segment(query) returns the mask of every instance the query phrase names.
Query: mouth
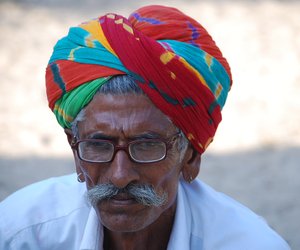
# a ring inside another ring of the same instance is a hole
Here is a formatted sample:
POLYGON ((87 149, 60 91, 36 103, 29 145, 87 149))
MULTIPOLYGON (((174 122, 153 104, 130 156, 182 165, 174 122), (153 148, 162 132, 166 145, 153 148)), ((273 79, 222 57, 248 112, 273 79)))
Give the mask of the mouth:
POLYGON ((110 198, 109 201, 110 202, 115 205, 124 206, 135 204, 138 202, 131 196, 125 193, 120 193, 110 198))

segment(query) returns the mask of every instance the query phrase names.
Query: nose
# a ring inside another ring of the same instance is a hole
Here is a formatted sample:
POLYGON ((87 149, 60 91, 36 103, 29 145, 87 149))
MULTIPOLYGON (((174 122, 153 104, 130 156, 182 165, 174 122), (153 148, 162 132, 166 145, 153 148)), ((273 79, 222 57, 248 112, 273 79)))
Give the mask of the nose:
POLYGON ((130 161, 129 157, 125 151, 121 150, 119 150, 116 154, 114 158, 109 167, 109 179, 112 184, 119 188, 125 188, 129 183, 137 181, 139 179, 139 175, 137 171, 134 167, 134 162, 130 161))

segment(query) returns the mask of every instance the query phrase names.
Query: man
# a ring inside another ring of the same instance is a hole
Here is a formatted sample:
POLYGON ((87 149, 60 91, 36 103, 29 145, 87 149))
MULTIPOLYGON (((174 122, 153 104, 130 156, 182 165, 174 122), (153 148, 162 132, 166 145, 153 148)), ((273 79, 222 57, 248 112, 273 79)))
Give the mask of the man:
POLYGON ((222 194, 216 192, 196 178, 200 168, 201 156, 212 140, 221 118, 221 111, 231 85, 231 75, 228 63, 206 30, 197 22, 176 9, 162 6, 148 6, 135 11, 128 19, 115 14, 108 14, 84 23, 77 27, 71 28, 67 36, 57 42, 45 73, 49 105, 66 134, 74 155, 78 183, 74 175, 55 178, 31 185, 8 198, 0 205, 0 249, 6 249, 198 249, 289 249, 288 245, 260 218, 246 208, 222 194))

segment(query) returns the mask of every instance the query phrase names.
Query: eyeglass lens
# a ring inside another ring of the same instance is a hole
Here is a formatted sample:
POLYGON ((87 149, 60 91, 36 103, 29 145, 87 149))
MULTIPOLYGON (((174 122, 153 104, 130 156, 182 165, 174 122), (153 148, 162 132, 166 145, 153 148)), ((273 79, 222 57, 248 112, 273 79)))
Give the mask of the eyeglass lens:
MULTIPOLYGON (((130 156, 134 161, 141 162, 150 162, 162 160, 166 154, 166 146, 165 142, 152 140, 153 141, 136 141, 128 144, 129 152, 130 156)), ((121 147, 115 146, 111 142, 105 141, 97 141, 83 141, 79 142, 78 148, 79 156, 84 160, 92 162, 107 162, 111 161, 114 155, 116 149, 121 147)))

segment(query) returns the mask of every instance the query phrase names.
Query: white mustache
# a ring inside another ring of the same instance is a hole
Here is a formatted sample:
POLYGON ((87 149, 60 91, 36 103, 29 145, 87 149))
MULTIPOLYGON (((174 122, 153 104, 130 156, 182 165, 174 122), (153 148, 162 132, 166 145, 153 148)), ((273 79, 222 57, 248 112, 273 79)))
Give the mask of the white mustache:
POLYGON ((146 206, 154 206, 158 207, 164 205, 167 200, 167 193, 165 192, 161 195, 157 194, 154 189, 151 185, 146 185, 130 184, 124 188, 118 188, 112 184, 108 183, 106 184, 100 184, 96 185, 87 191, 87 195, 88 199, 92 206, 96 206, 100 202, 112 198, 116 195, 120 193, 125 193, 127 194, 138 202, 146 206))

